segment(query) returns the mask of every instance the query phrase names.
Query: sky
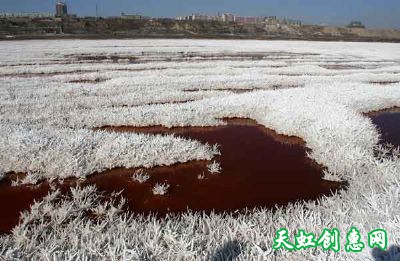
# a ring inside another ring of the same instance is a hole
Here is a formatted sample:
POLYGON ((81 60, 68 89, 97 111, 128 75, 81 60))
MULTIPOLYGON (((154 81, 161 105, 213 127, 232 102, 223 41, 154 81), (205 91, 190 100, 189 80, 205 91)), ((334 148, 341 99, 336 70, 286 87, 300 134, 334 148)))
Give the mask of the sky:
MULTIPOLYGON (((307 23, 319 24, 342 25, 346 25, 352 20, 360 20, 369 27, 378 28, 391 28, 400 29, 400 0, 67 0, 68 8, 69 13, 73 13, 83 16, 94 16, 96 12, 96 5, 97 3, 100 16, 116 16, 121 14, 121 12, 130 13, 137 13, 148 16, 155 17, 172 17, 194 13, 200 13, 215 14, 219 12, 229 12, 237 15, 256 16, 266 16, 271 15, 296 19, 300 19, 307 23)), ((54 12, 55 8, 55 0, 0 0, 0 12, 54 12)))

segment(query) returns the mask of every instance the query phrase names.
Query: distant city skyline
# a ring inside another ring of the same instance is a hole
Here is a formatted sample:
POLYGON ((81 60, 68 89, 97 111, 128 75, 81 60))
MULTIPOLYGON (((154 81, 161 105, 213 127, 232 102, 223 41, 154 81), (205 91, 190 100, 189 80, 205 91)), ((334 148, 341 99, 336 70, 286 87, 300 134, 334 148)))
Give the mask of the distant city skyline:
MULTIPOLYGON (((94 16, 96 13, 96 5, 97 3, 100 16, 119 16, 121 12, 130 13, 137 13, 153 17, 174 17, 195 13, 214 14, 227 12, 246 16, 268 16, 272 15, 276 16, 302 20, 306 23, 338 25, 345 25, 353 20, 357 20, 361 21, 369 27, 384 28, 393 28, 400 29, 400 0, 365 0, 87 0, 83 1, 77 0, 67 0, 68 12, 76 14, 80 16, 94 16)), ((0 12, 55 12, 55 0, 1 0, 0 7, 0 12)))

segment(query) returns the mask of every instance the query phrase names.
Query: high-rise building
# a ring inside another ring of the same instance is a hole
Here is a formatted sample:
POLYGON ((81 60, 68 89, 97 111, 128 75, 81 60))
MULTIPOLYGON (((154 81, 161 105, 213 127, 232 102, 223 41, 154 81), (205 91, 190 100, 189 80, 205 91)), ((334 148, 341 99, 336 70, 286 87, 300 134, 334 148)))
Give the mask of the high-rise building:
POLYGON ((64 2, 58 1, 56 4, 56 17, 64 17, 68 15, 67 6, 68 5, 64 2))
POLYGON ((224 22, 234 22, 234 15, 229 13, 223 13, 221 16, 221 20, 224 22))

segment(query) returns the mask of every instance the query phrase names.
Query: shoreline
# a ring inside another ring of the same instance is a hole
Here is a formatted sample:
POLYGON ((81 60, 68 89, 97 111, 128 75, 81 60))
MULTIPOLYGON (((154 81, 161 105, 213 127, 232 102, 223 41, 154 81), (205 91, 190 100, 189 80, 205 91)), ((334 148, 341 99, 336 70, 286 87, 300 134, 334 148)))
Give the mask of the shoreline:
POLYGON ((151 35, 147 34, 131 35, 98 34, 55 34, 53 35, 14 35, 10 37, 6 35, 0 35, 0 41, 41 40, 110 40, 115 39, 119 40, 140 39, 199 39, 222 40, 257 40, 280 41, 298 41, 333 42, 369 42, 396 43, 400 43, 400 38, 385 38, 363 37, 307 37, 273 36, 262 35, 258 36, 248 35, 217 35, 205 34, 199 35, 177 34, 157 34, 151 35))

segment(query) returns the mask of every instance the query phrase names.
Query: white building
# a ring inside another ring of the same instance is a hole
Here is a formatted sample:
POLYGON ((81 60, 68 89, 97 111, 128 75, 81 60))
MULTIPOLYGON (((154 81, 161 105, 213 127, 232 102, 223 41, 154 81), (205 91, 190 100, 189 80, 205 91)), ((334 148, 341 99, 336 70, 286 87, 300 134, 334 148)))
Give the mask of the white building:
POLYGON ((224 13, 222 14, 221 15, 221 21, 226 22, 234 22, 235 18, 236 17, 232 14, 228 13, 224 13))

